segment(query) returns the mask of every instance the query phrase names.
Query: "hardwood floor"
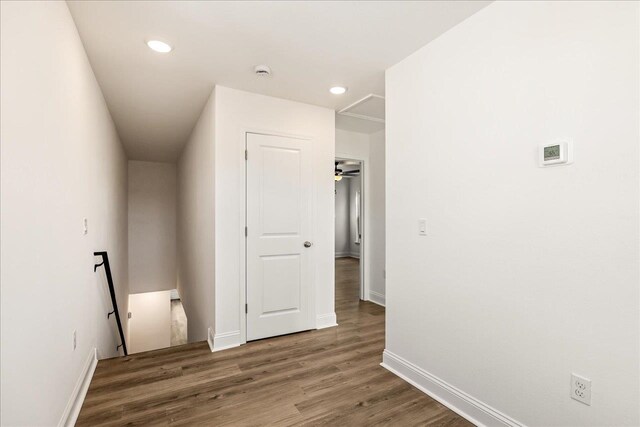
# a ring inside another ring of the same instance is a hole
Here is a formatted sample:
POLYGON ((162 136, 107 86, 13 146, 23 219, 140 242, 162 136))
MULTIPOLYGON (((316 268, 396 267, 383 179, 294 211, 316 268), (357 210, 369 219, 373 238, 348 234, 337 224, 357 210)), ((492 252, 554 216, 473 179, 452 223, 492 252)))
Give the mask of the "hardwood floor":
POLYGON ((206 341, 118 358, 99 361, 77 423, 81 426, 161 425, 283 425, 318 424, 344 426, 377 425, 417 425, 468 426, 468 422, 394 375, 379 366, 384 345, 384 308, 369 302, 359 301, 357 260, 345 258, 336 260, 336 309, 339 326, 252 342, 238 348, 211 353, 206 341))

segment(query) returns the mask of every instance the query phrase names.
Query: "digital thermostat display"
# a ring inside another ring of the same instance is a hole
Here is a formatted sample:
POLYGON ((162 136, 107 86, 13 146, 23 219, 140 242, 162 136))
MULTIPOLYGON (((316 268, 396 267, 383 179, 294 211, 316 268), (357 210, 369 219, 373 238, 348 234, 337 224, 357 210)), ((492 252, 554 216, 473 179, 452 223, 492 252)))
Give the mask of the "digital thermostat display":
POLYGON ((544 147, 544 161, 561 159, 560 158, 560 145, 555 145, 551 146, 548 146, 544 147))
POLYGON ((556 165, 560 165, 571 164, 573 160, 572 141, 563 139, 564 140, 557 140, 551 143, 542 145, 540 146, 539 155, 539 165, 542 167, 556 165))

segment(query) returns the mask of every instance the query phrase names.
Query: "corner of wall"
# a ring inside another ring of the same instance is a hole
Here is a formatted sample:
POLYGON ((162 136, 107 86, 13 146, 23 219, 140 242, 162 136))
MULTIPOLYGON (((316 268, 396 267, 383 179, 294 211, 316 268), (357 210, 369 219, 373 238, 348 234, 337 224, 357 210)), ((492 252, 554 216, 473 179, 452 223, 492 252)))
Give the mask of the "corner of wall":
POLYGON ((369 301, 385 307, 386 302, 385 299, 386 298, 384 294, 371 290, 369 290, 369 301))
POLYGON ((215 205, 214 171, 215 167, 215 86, 204 106, 187 142, 180 154, 177 165, 177 207, 176 211, 177 231, 177 264, 176 268, 177 284, 189 322, 188 333, 190 342, 206 339, 213 348, 213 337, 208 329, 212 330, 215 323, 215 231, 214 227, 215 205), (206 240, 201 236, 210 236, 206 240))
MULTIPOLYGON (((210 342, 210 347, 213 352, 219 351, 240 346, 241 344, 241 335, 239 330, 223 333, 218 333, 213 336, 213 346, 210 342)), ((211 335, 211 327, 210 329, 210 337, 211 335)))
POLYGON ((212 353, 213 351, 214 353, 214 335, 210 326, 207 331, 207 342, 212 353))
POLYGON ((327 313, 316 316, 316 329, 321 329, 338 326, 336 313, 334 312, 330 313, 327 313))

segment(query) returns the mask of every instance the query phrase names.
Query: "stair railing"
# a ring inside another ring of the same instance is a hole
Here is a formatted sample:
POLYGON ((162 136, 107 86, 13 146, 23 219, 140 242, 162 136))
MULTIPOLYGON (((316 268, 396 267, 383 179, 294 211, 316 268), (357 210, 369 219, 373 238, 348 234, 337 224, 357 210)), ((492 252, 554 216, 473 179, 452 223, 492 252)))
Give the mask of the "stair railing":
POLYGON ((109 319, 112 314, 115 314, 118 329, 121 342, 121 344, 116 346, 116 352, 121 347, 123 348, 124 356, 128 355, 126 344, 121 321, 118 309, 112 275, 109 262, 108 255, 106 251, 94 252, 94 256, 98 256, 102 258, 102 262, 94 265, 94 273, 97 269, 97 268, 104 265, 107 280, 109 288, 113 311, 107 314, 107 319, 109 319))

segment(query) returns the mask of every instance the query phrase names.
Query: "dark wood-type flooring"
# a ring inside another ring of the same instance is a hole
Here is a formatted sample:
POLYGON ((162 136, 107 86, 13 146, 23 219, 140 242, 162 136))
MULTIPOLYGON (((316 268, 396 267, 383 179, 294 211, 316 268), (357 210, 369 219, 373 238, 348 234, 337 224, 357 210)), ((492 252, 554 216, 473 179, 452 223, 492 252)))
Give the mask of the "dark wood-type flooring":
POLYGON ((118 358, 99 361, 77 423, 81 426, 164 425, 182 425, 239 426, 320 424, 338 426, 382 425, 407 426, 417 425, 468 426, 468 422, 380 366, 382 352, 384 348, 384 307, 359 300, 357 259, 344 258, 336 260, 336 309, 339 326, 252 342, 237 348, 211 353, 205 341, 118 358))

